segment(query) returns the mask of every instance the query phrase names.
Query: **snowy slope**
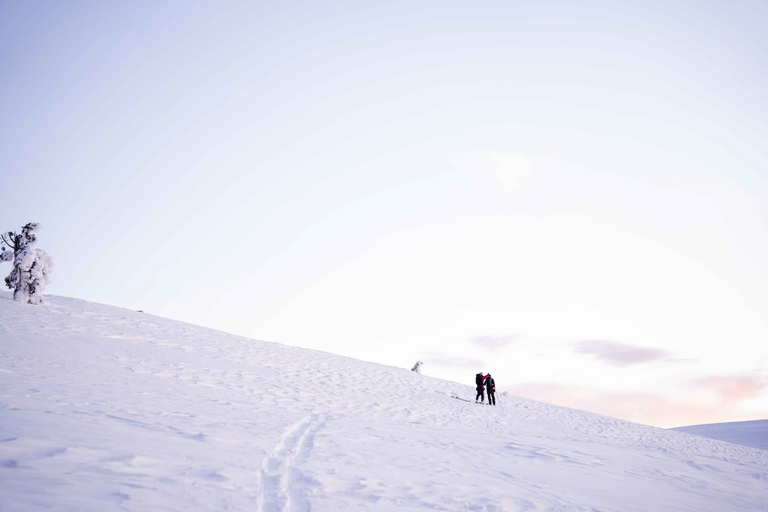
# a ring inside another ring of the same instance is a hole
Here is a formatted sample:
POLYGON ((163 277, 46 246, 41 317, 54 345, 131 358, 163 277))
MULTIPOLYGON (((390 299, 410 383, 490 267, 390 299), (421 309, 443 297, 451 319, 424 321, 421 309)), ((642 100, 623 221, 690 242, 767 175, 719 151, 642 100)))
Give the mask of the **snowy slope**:
POLYGON ((683 427, 679 427, 672 429, 679 431, 737 444, 768 450, 768 420, 756 420, 750 421, 719 423, 687 426, 683 427))
POLYGON ((443 381, 400 369, 309 350, 247 339, 127 310, 60 297, 48 297, 48 306, 17 305, 6 292, 0 295, 0 511, 53 510, 217 511, 462 510, 487 511, 768 511, 768 452, 674 431, 649 427, 511 396, 500 396, 500 407, 492 408, 451 398, 451 394, 473 399, 473 386, 443 381))

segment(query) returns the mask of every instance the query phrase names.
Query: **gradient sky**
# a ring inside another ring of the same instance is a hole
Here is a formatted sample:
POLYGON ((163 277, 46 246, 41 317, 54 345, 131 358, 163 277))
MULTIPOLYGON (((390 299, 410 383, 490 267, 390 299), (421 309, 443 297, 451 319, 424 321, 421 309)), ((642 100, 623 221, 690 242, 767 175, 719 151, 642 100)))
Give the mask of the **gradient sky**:
POLYGON ((476 371, 491 371, 501 389, 528 397, 660 426, 768 418, 768 78, 768 4, 761 0, 734 3, 714 1, 459 2, 458 1, 356 2, 0 2, 0 230, 17 230, 30 220, 43 224, 38 243, 58 264, 46 293, 117 305, 253 337, 407 367, 420 358, 425 374, 472 384, 476 371))

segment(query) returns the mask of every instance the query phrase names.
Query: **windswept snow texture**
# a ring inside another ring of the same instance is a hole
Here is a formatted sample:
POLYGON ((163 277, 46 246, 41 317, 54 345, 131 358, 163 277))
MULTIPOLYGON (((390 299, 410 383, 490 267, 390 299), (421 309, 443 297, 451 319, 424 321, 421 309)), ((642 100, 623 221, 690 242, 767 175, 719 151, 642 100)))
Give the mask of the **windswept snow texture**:
POLYGON ((248 339, 127 310, 54 296, 43 306, 19 305, 6 292, 0 295, 0 509, 4 511, 58 510, 87 511, 339 511, 343 510, 602 511, 768 511, 768 452, 678 432, 649 427, 506 395, 499 396, 499 407, 475 405, 472 374, 467 386, 427 377, 405 368, 394 368, 319 352, 248 339))
POLYGON ((747 446, 768 450, 768 420, 756 420, 750 421, 695 425, 675 428, 673 430, 679 431, 737 444, 747 446))

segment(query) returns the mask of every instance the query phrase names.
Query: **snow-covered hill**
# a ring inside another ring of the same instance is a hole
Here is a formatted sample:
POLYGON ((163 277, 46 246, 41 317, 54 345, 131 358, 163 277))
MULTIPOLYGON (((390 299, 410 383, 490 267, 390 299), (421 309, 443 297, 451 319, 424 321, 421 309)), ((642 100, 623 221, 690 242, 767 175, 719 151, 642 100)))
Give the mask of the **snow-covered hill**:
POLYGON ((673 430, 679 431, 747 446, 768 450, 768 420, 755 420, 749 421, 694 425, 674 428, 673 430))
POLYGON ((768 452, 679 432, 644 426, 511 396, 501 396, 498 407, 481 406, 451 397, 474 398, 472 386, 438 380, 409 371, 304 349, 248 339, 127 310, 66 298, 48 296, 48 306, 17 305, 6 292, 0 295, 0 510, 273 511, 338 510, 611 511, 768 511, 768 452))

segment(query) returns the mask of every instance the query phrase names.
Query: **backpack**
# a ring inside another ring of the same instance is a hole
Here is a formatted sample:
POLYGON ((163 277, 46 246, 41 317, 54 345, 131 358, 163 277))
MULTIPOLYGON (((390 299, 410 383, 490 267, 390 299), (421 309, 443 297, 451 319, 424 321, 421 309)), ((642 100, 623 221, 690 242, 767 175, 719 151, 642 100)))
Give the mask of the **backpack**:
POLYGON ((486 386, 489 391, 495 391, 495 382, 493 378, 489 376, 487 380, 486 386))
POLYGON ((482 386, 483 384, 483 375, 482 373, 478 373, 476 376, 476 385, 478 386, 482 386))

